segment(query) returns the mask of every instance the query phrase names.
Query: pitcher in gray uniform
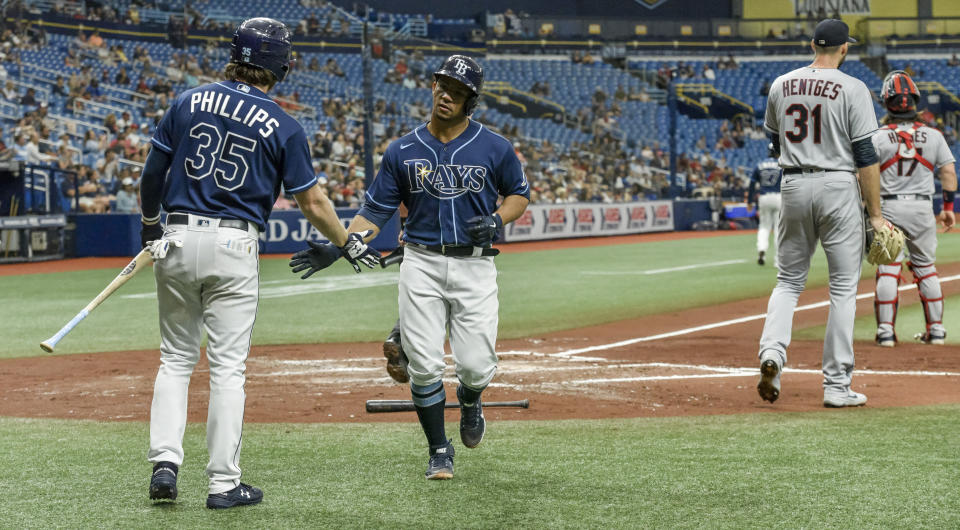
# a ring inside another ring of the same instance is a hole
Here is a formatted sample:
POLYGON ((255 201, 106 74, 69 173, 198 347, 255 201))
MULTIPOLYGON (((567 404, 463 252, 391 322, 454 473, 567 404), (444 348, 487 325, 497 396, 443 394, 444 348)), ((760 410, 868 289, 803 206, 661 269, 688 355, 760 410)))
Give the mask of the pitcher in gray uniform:
MULTIPOLYGON (((874 134, 873 142, 880 158, 882 209, 883 217, 901 229, 907 237, 906 244, 910 259, 906 264, 912 273, 923 306, 926 329, 913 337, 927 344, 945 344, 946 332, 943 323, 944 300, 934 262, 937 244, 936 221, 933 211, 934 176, 940 177, 945 205, 939 217, 945 227, 953 227, 955 220, 953 205, 957 184, 954 159, 941 132, 917 121, 916 116, 920 94, 913 80, 904 71, 892 71, 886 77, 880 93, 888 112, 884 120, 885 125, 874 134)), ((895 327, 898 305, 898 285, 901 281, 902 262, 905 256, 902 252, 892 264, 878 266, 874 307, 877 323, 876 341, 879 346, 894 347, 897 341, 895 327)))
POLYGON ((878 126, 870 92, 862 82, 839 71, 851 43, 848 26, 840 20, 828 19, 817 24, 811 46, 816 54, 812 64, 780 76, 772 84, 768 99, 764 127, 772 136, 783 172, 781 187, 782 208, 778 234, 778 279, 770 298, 760 345, 761 377, 757 390, 764 400, 774 402, 780 395, 780 375, 787 360, 786 351, 790 343, 793 315, 799 296, 804 289, 812 255, 819 239, 827 258, 829 271, 830 305, 822 356, 824 405, 830 407, 860 406, 866 402, 867 397, 850 389, 854 364, 853 339, 856 291, 864 250, 864 220, 861 208, 861 194, 855 172, 859 172, 863 197, 866 201, 870 223, 878 232, 884 225, 880 205, 878 158, 870 138, 878 126))

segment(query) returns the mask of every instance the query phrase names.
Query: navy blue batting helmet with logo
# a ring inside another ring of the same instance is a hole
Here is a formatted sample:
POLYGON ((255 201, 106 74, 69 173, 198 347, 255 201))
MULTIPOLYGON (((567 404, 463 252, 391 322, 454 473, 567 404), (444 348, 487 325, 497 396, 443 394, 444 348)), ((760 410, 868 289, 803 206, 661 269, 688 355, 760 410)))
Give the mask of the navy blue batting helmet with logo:
POLYGON ((464 105, 464 114, 468 116, 472 113, 478 103, 479 95, 482 89, 483 79, 483 71, 481 66, 473 59, 464 55, 452 55, 445 60, 438 71, 434 72, 434 79, 441 75, 454 79, 464 84, 472 93, 467 99, 464 105))
POLYGON ((231 61, 243 64, 247 64, 265 69, 273 73, 278 82, 282 81, 289 70, 290 65, 292 45, 290 39, 291 34, 287 27, 281 22, 270 18, 252 18, 241 23, 236 30, 233 37, 231 53, 231 61))

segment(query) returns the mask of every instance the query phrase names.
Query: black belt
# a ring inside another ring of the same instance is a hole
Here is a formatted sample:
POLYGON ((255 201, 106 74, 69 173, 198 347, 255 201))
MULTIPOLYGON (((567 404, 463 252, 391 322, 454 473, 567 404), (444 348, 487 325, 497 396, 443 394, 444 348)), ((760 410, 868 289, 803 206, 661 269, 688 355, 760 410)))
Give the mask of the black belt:
MULTIPOLYGON (((240 229, 243 230, 249 230, 249 221, 239 219, 221 218, 218 225, 219 227, 240 229)), ((189 225, 189 217, 187 214, 177 213, 170 213, 167 217, 167 225, 189 225)))
MULTIPOLYGON (((417 243, 408 242, 407 244, 420 249, 450 257, 474 257, 474 250, 481 247, 453 245, 425 245, 417 243)), ((479 256, 495 256, 499 254, 501 250, 494 248, 487 247, 481 249, 479 256)))
POLYGON ((840 172, 838 171, 852 172, 848 170, 832 169, 808 168, 799 168, 794 167, 790 168, 783 168, 783 174, 788 175, 797 174, 801 174, 805 172, 840 172))
POLYGON ((918 200, 929 201, 932 199, 930 195, 918 194, 887 194, 880 197, 884 200, 918 200))

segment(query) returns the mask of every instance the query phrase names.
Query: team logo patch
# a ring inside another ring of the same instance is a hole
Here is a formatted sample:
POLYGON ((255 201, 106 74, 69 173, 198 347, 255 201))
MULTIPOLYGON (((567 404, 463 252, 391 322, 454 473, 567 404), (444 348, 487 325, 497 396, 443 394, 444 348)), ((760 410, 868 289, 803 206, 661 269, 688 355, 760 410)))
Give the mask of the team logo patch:
POLYGON ((236 89, 245 93, 249 93, 250 91, 250 87, 244 84, 238 84, 236 88, 236 89))
POLYGON ((462 195, 468 192, 479 193, 485 188, 487 168, 481 166, 453 164, 441 164, 435 168, 430 160, 422 159, 412 159, 403 161, 406 168, 411 193, 425 192, 439 199, 451 199, 462 195))
POLYGON ((465 74, 469 68, 467 64, 461 59, 457 59, 456 62, 456 66, 455 66, 457 74, 461 75, 461 76, 465 74))
POLYGON ((634 0, 639 4, 651 10, 656 8, 670 0, 634 0))

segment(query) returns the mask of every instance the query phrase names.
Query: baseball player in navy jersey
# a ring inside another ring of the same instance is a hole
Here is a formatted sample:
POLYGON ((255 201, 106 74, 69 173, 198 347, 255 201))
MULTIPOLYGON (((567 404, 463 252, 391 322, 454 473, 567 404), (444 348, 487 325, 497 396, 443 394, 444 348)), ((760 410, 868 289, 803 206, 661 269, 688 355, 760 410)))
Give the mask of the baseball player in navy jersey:
MULTIPOLYGON (((904 231, 910 259, 907 263, 916 282, 926 321, 926 329, 914 337, 927 344, 944 344, 946 335, 943 323, 944 301, 935 265, 935 256, 937 244, 936 223, 932 203, 935 176, 941 178, 944 206, 939 218, 946 228, 955 224, 953 205, 957 184, 954 159, 941 132, 916 121, 916 115, 920 94, 914 82, 904 71, 894 71, 886 76, 880 93, 888 112, 884 120, 885 125, 873 135, 873 143, 880 157, 882 210, 884 218, 904 231)), ((880 346, 893 347, 897 341, 895 327, 898 305, 898 285, 901 279, 902 262, 905 256, 902 251, 894 263, 878 266, 876 278, 875 309, 877 324, 876 341, 880 346)))
POLYGON ((496 373, 495 343, 498 319, 497 272, 492 258, 499 252, 490 246, 503 226, 521 215, 529 202, 529 186, 511 142, 468 118, 477 103, 484 75, 477 61, 462 55, 452 55, 434 75, 431 120, 388 145, 378 173, 367 194, 365 204, 350 225, 350 231, 378 231, 402 203, 409 210, 404 230, 405 252, 400 271, 399 296, 401 338, 415 407, 429 446, 428 479, 452 479, 454 447, 444 434, 444 344, 448 335, 458 380, 457 395, 461 406, 460 437, 465 447, 477 447, 486 431, 480 395, 496 373), (498 195, 505 198, 498 209, 498 195))
MULTIPOLYGON (((768 157, 758 163, 751 177, 750 188, 750 202, 756 206, 759 218, 757 239, 758 265, 764 265, 771 232, 775 232, 779 222, 781 202, 780 190, 781 170, 775 156, 773 145, 770 143, 768 157)), ((774 239, 774 257, 776 254, 776 239, 774 239)))
POLYGON ((231 58, 223 73, 226 80, 201 86, 179 94, 159 124, 142 175, 142 243, 153 253, 161 336, 161 364, 156 379, 151 410, 149 461, 154 463, 149 492, 151 500, 177 499, 177 473, 184 458, 182 442, 186 421, 188 386, 193 369, 200 356, 205 332, 208 338, 206 351, 210 367, 210 393, 207 424, 208 466, 208 508, 227 508, 261 502, 262 490, 240 482, 239 459, 245 399, 245 368, 258 302, 258 234, 263 230, 281 185, 295 196, 305 216, 353 262, 373 266, 380 256, 366 247, 361 234, 347 234, 314 175, 304 129, 265 94, 288 72, 291 50, 290 33, 282 23, 265 17, 244 21, 234 33, 231 58), (165 230, 160 223, 161 207, 168 212, 165 230))
POLYGON ((817 25, 811 46, 816 54, 812 64, 780 76, 772 84, 767 103, 764 128, 771 134, 783 172, 781 187, 782 208, 778 236, 778 271, 777 284, 770 297, 760 345, 761 377, 757 390, 763 399, 774 402, 780 395, 780 375, 787 360, 786 351, 790 343, 793 316, 799 295, 804 289, 811 259, 819 239, 827 258, 829 275, 830 307, 823 348, 823 405, 830 407, 860 406, 866 403, 867 397, 850 389, 854 363, 853 339, 856 293, 864 251, 864 221, 861 205, 861 194, 866 203, 870 224, 877 233, 887 226, 881 215, 878 158, 871 139, 878 126, 871 95, 864 83, 839 71, 851 41, 846 23, 828 18, 817 25))

